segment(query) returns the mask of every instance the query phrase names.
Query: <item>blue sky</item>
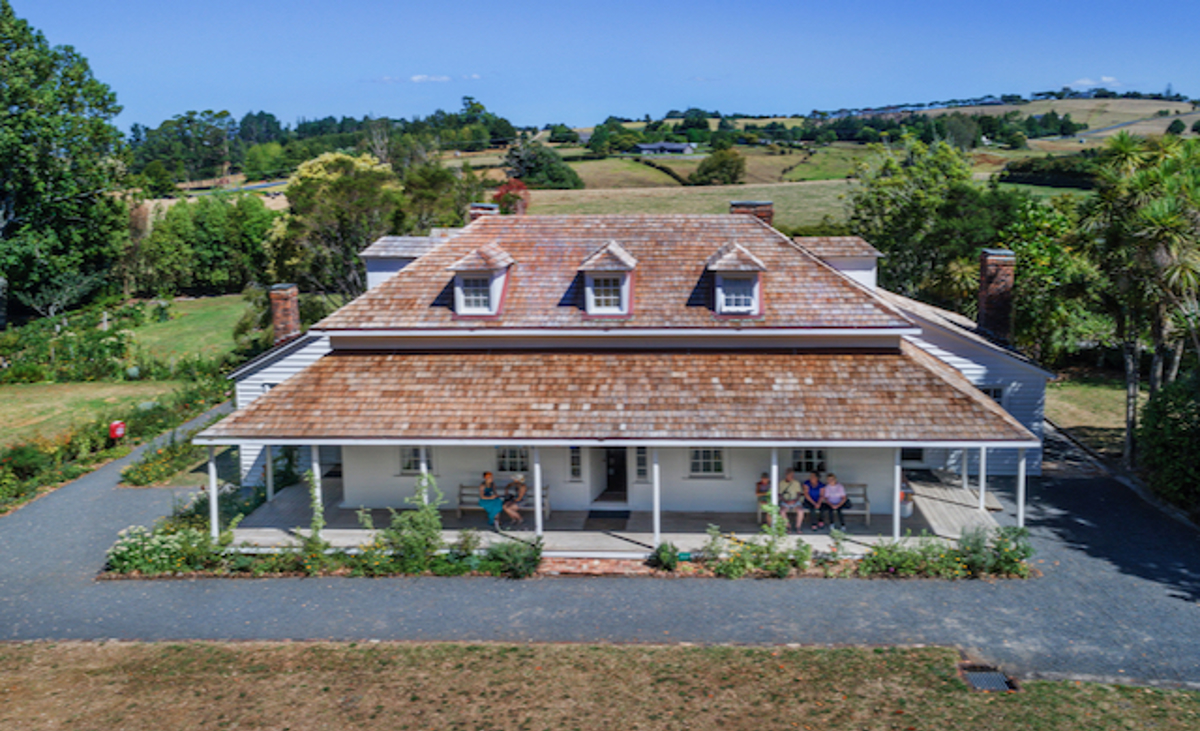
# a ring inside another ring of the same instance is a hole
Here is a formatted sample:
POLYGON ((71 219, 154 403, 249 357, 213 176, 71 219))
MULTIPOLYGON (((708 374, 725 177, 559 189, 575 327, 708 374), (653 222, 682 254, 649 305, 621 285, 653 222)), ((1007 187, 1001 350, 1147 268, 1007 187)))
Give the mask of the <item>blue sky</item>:
POLYGON ((1148 6, 1102 0, 987 3, 927 1, 838 0, 834 2, 664 2, 512 3, 331 0, 164 2, 160 0, 11 0, 17 14, 45 33, 51 44, 73 45, 90 60, 95 75, 114 89, 125 110, 116 122, 124 129, 136 121, 151 126, 186 110, 270 111, 287 123, 330 115, 412 117, 439 109, 457 110, 467 94, 519 125, 563 122, 575 126, 592 125, 610 114, 633 117, 696 106, 725 112, 786 113, 1051 89, 1098 84, 1120 90, 1162 91, 1167 87, 1200 98, 1200 70, 1192 37, 1200 22, 1200 3, 1169 0, 1148 6))

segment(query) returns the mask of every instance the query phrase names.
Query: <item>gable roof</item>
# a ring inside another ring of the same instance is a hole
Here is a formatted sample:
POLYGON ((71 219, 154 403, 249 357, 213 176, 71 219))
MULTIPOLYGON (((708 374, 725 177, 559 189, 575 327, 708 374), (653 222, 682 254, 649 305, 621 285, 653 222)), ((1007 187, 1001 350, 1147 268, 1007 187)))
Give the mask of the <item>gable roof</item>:
POLYGON ((637 259, 635 258, 615 241, 610 241, 591 255, 578 267, 579 271, 631 271, 637 267, 637 259))
POLYGON ((753 271, 766 271, 766 265, 757 257, 752 254, 739 244, 732 242, 728 242, 720 247, 706 262, 706 268, 711 271, 734 271, 738 272, 753 271))
POLYGON ((401 443, 472 442, 618 442, 625 440, 689 443, 710 440, 720 444, 777 442, 870 445, 988 442, 1035 447, 1038 438, 955 371, 907 342, 898 350, 829 352, 811 351, 499 351, 446 353, 336 351, 200 434, 198 443, 248 440, 401 443))
POLYGON ((903 314, 833 270, 752 215, 650 215, 538 216, 483 216, 406 268, 314 326, 321 330, 407 330, 422 329, 573 328, 605 330, 652 328, 787 329, 912 328, 912 323, 903 314), (612 240, 637 260, 637 277, 633 283, 632 312, 628 317, 600 320, 586 316, 578 264, 612 240), (750 318, 716 317, 712 308, 713 273, 707 270, 707 261, 714 251, 731 242, 741 246, 767 269, 762 278, 762 314, 750 318), (457 318, 453 310, 452 266, 465 265, 487 245, 498 247, 515 261, 508 273, 503 304, 497 316, 486 320, 457 318))
POLYGON ((438 238, 419 236, 385 236, 378 239, 358 254, 363 259, 377 258, 419 258, 444 241, 444 238, 438 238))
POLYGON ((490 242, 469 253, 446 268, 452 271, 493 271, 507 268, 515 263, 511 255, 494 242, 490 242))
POLYGON ((883 254, 862 238, 857 236, 824 236, 820 237, 793 237, 794 242, 819 258, 863 258, 867 257, 882 258, 883 254))

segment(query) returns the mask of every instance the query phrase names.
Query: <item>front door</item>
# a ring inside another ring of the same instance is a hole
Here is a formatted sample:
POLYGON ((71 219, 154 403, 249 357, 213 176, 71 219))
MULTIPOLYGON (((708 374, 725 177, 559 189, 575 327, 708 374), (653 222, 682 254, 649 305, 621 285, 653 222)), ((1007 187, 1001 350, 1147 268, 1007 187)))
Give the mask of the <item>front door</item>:
POLYGON ((623 448, 605 448, 606 481, 605 490, 600 496, 599 500, 622 501, 626 500, 627 492, 627 450, 623 448))

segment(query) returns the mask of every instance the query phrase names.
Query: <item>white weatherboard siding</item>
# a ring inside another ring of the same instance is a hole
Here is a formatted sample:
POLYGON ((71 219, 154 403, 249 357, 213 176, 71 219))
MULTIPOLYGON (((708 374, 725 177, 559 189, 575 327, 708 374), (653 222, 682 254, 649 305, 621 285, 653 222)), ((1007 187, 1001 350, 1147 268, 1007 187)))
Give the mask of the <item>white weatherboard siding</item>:
MULTIPOLYGON (((253 363, 235 378, 235 403, 237 409, 243 409, 260 396, 318 360, 331 351, 328 337, 317 338, 297 349, 281 355, 277 358, 266 358, 255 367, 253 363)), ((263 447, 244 444, 239 446, 242 485, 262 485, 265 480, 265 461, 263 447)), ((310 460, 308 450, 301 450, 302 469, 308 469, 310 460)), ((323 452, 321 457, 324 462, 327 453, 323 452)), ((333 457, 335 453, 330 452, 328 457, 333 457)))
POLYGON ((409 264, 415 261, 415 257, 403 257, 391 258, 372 257, 364 259, 367 272, 367 287, 369 291, 393 276, 409 264))
MULTIPOLYGON (((1002 406, 1039 439, 1043 439, 1046 374, 1037 367, 978 343, 948 333, 934 326, 926 325, 922 335, 908 337, 912 343, 958 370, 977 387, 1004 387, 1002 406)), ((990 449, 986 466, 990 475, 1016 475, 1018 462, 1016 449, 990 449)), ((927 450, 925 464, 930 467, 944 467, 957 472, 960 468, 960 449, 927 450)), ((1029 475, 1041 475, 1042 450, 1030 448, 1027 453, 1029 475)), ((978 472, 978 449, 969 450, 968 469, 972 475, 978 472)))
MULTIPOLYGON (((659 448, 662 477, 662 509, 667 511, 722 512, 754 512, 756 504, 754 485, 761 473, 770 469, 770 449, 726 449, 726 475, 694 478, 688 475, 690 452, 681 448, 659 448)), ((417 474, 401 474, 401 451, 399 447, 349 446, 342 447, 344 499, 341 507, 350 509, 400 507, 415 494, 417 474)), ((569 453, 566 447, 541 447, 543 477, 554 510, 589 510, 595 496, 604 490, 606 478, 603 449, 585 449, 583 480, 569 481, 569 453)), ((873 514, 890 514, 892 502, 892 450, 887 448, 865 449, 842 448, 826 450, 827 468, 837 473, 842 483, 868 485, 873 514)), ((512 473, 496 472, 496 450, 492 447, 433 447, 429 450, 434 478, 452 508, 460 484, 479 485, 484 470, 495 472, 495 482, 502 487, 508 484, 512 473)), ((652 485, 636 481, 635 447, 628 448, 629 509, 641 511, 652 511, 652 485)), ((791 450, 780 449, 781 477, 791 462, 791 450)), ((532 490, 532 460, 525 480, 532 490)))
POLYGON ((875 289, 877 285, 877 261, 875 257, 822 257, 822 260, 833 268, 870 289, 875 289))

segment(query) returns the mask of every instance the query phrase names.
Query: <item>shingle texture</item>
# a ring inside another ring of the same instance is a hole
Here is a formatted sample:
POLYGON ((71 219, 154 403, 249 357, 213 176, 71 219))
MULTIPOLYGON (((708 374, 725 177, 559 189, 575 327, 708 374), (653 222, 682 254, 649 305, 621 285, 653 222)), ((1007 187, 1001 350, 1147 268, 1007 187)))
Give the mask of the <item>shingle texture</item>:
POLYGON ((814 257, 751 215, 621 215, 617 216, 484 216, 385 282, 319 323, 320 329, 569 328, 871 328, 910 327, 911 323, 899 312, 817 261, 814 257), (508 271, 504 301, 497 317, 488 320, 456 318, 453 308, 453 274, 448 268, 490 244, 500 248, 516 262, 508 271), (632 315, 618 320, 589 319, 584 311, 583 278, 578 265, 610 241, 615 241, 637 261, 632 298, 632 315), (708 258, 725 244, 738 244, 764 264, 762 314, 751 318, 716 317, 712 308, 713 273, 705 269, 708 258))
POLYGON ((662 439, 717 440, 728 443, 746 440, 892 441, 1033 440, 1034 436, 955 371, 906 343, 898 350, 877 352, 567 352, 464 352, 460 353, 334 352, 208 430, 201 437, 240 439, 488 439, 501 440, 662 439))
POLYGON ((883 257, 881 253, 862 238, 855 236, 835 236, 831 237, 795 237, 794 241, 801 246, 819 258, 866 257, 883 257))
POLYGON ((445 238, 440 238, 412 236, 386 236, 378 239, 359 254, 362 258, 417 258, 424 255, 438 245, 444 242, 445 238))

